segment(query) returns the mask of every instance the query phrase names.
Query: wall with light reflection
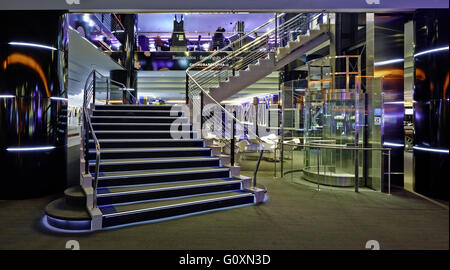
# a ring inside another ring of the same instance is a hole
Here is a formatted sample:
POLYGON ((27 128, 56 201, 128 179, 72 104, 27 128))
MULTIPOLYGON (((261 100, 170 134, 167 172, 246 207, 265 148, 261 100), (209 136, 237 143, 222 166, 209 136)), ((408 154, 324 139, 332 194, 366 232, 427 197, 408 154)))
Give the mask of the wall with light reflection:
POLYGON ((0 38, 0 131, 0 164, 6 168, 2 172, 2 188, 0 192, 0 199, 35 197, 62 191, 66 184, 66 171, 65 167, 67 140, 67 97, 66 90, 67 78, 66 74, 67 60, 65 51, 67 43, 65 32, 65 15, 61 12, 18 12, 0 12, 0 24, 7 26, 0 38))

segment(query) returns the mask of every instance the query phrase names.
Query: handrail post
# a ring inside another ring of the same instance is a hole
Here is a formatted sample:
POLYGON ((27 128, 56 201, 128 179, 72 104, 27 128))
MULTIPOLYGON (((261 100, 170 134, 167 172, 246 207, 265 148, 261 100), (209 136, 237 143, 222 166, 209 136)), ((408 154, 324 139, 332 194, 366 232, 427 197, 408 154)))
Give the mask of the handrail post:
POLYGON ((260 146, 261 148, 259 157, 254 171, 253 183, 253 187, 256 188, 257 180, 257 173, 259 168, 260 162, 262 158, 264 150, 262 146, 262 142, 260 142, 260 146))
POLYGON ((200 93, 200 134, 202 134, 203 126, 204 119, 203 118, 203 109, 204 103, 203 105, 204 99, 204 94, 202 90, 200 93))
POLYGON ((186 104, 189 104, 189 76, 187 72, 186 71, 186 76, 185 89, 186 87, 185 92, 186 93, 185 96, 186 104))
POLYGON ((355 151, 355 192, 359 192, 359 152, 356 148, 355 151))
POLYGON ((100 155, 100 151, 99 146, 96 146, 96 162, 94 179, 93 186, 93 208, 97 207, 97 195, 98 179, 99 171, 100 155))
POLYGON ((275 50, 277 49, 278 45, 278 24, 277 13, 275 13, 275 50))
POLYGON ((89 132, 87 126, 87 118, 85 109, 83 109, 84 119, 83 118, 84 132, 84 149, 85 167, 85 174, 88 174, 89 172, 88 151, 89 153, 89 132))
MULTIPOLYGON (((231 152, 230 165, 233 166, 235 165, 235 127, 236 123, 234 118, 232 120, 232 127, 231 137, 232 135, 231 142, 231 152)), ((236 111, 233 112, 234 117, 237 117, 236 116, 236 111)))
POLYGON ((388 153, 388 194, 391 195, 391 151, 389 148, 388 153))
POLYGON ((110 83, 109 79, 106 80, 107 84, 107 88, 106 99, 106 104, 109 104, 110 87, 110 83))
POLYGON ((96 92, 96 73, 94 69, 93 76, 93 103, 95 106, 96 92))
POLYGON ((320 191, 320 149, 318 146, 317 151, 317 190, 320 191))

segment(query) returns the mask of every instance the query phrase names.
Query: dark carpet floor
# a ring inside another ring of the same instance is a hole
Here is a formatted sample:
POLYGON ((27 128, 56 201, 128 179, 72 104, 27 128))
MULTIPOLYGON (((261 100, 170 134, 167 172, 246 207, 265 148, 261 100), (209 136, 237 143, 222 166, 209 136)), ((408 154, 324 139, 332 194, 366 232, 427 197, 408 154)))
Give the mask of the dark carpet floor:
MULTIPOLYGON (((400 191, 390 196, 382 193, 367 191, 357 193, 332 189, 323 189, 319 192, 310 186, 273 178, 273 172, 260 172, 258 182, 267 186, 269 199, 265 204, 215 212, 162 222, 134 226, 91 233, 67 235, 48 231, 41 223, 44 208, 55 196, 36 199, 16 201, 0 201, 0 249, 65 249, 66 241, 73 239, 79 241, 81 249, 250 249, 365 249, 365 243, 369 240, 378 240, 382 249, 449 249, 449 214, 448 210, 405 191, 400 191)), ((242 173, 251 176, 251 171, 242 173)))

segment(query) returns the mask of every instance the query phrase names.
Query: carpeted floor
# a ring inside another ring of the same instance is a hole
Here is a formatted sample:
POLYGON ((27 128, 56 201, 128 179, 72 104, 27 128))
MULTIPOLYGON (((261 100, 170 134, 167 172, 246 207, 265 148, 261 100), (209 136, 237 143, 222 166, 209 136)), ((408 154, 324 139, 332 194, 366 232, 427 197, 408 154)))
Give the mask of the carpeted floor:
MULTIPOLYGON (((0 201, 0 249, 65 249, 66 241, 73 239, 79 241, 81 249, 264 249, 365 249, 365 243, 369 240, 378 240, 382 249, 449 249, 449 210, 405 191, 395 193, 391 196, 373 191, 366 191, 359 193, 324 188, 319 192, 310 186, 273 178, 273 172, 260 172, 258 182, 267 186, 269 200, 264 204, 257 206, 250 206, 166 221, 91 233, 67 235, 48 231, 41 223, 44 206, 56 196, 22 201, 0 201)), ((251 170, 242 174, 251 175, 251 170)))

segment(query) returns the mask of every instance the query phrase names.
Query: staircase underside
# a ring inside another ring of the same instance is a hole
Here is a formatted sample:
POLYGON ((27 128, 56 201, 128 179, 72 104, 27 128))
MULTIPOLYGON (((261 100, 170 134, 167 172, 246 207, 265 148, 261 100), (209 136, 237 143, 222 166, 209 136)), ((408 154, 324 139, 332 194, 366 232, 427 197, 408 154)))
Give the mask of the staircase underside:
MULTIPOLYGON (((241 71, 234 77, 230 77, 228 81, 220 83, 218 87, 209 89, 209 93, 215 101, 220 102, 234 95, 272 73, 272 72, 280 69, 286 65, 296 60, 300 57, 329 39, 329 35, 325 29, 323 29, 312 37, 304 42, 300 41, 296 42, 292 48, 286 47, 279 48, 288 50, 286 51, 279 51, 275 54, 273 53, 266 59, 259 60, 258 63, 249 65, 248 69, 241 71)), ((212 103, 213 101, 207 98, 205 98, 204 104, 212 103)))

